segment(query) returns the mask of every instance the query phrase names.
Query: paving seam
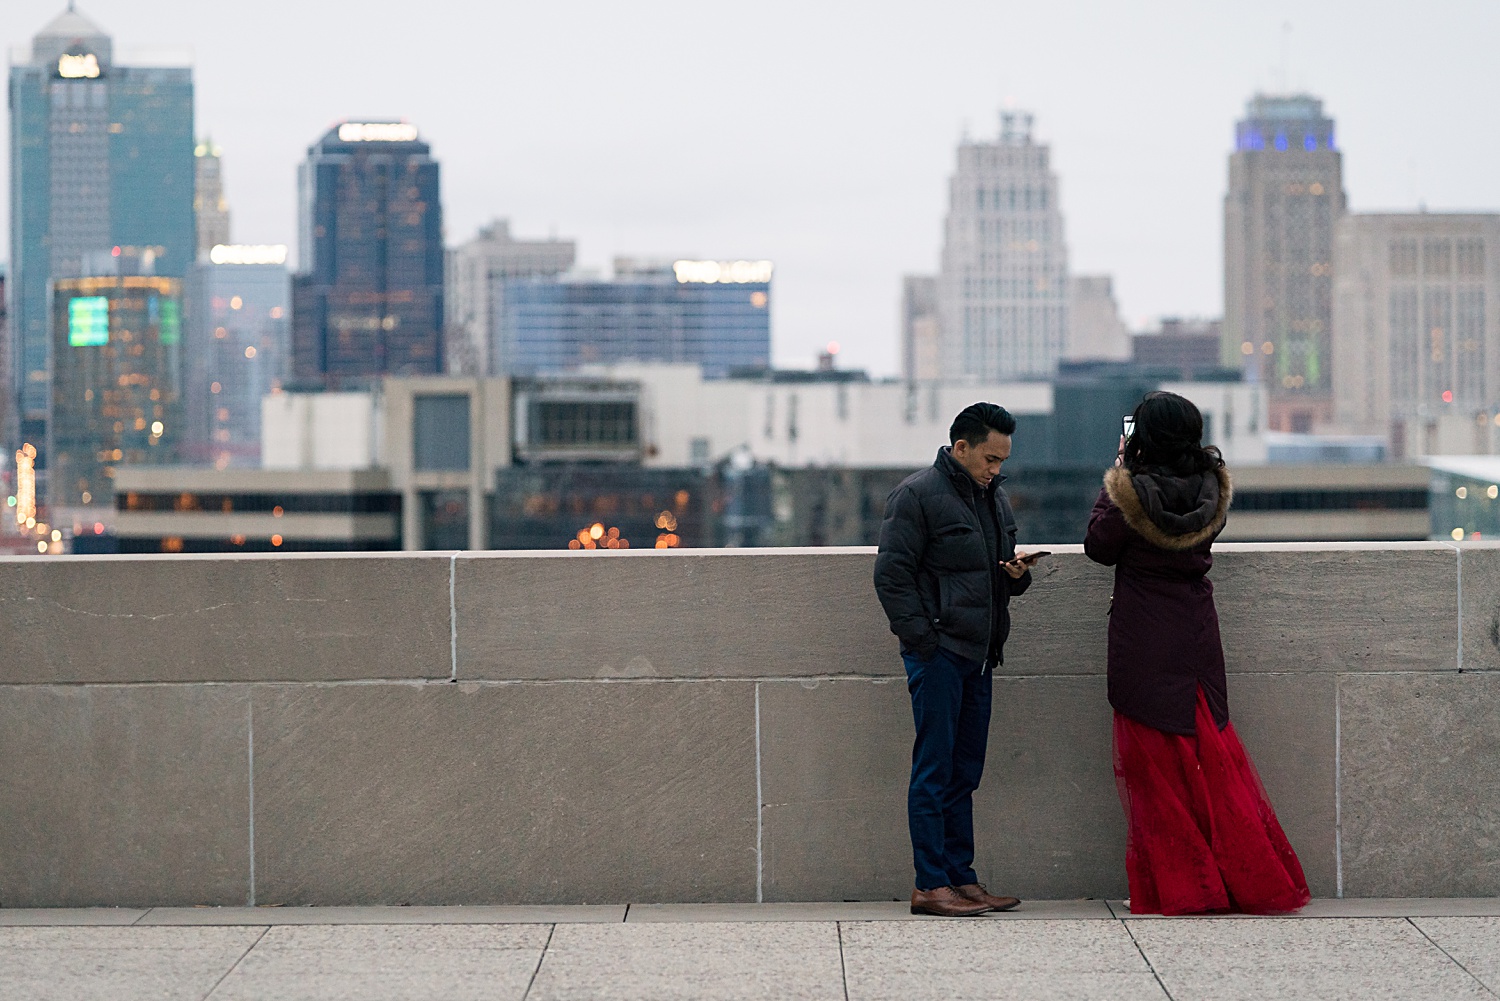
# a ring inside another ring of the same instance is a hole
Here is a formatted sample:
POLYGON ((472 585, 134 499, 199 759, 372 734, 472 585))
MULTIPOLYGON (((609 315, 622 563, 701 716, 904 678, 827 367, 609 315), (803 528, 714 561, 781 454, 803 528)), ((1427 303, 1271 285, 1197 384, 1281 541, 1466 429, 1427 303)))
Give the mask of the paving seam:
POLYGON ((1335 715, 1334 719, 1335 729, 1334 765, 1335 821, 1334 829, 1335 841, 1336 899, 1344 899, 1344 881, 1342 839, 1342 747, 1341 720, 1342 683, 1344 675, 1341 673, 1334 676, 1335 715))
POLYGON ((834 921, 838 938, 841 974, 841 980, 843 991, 844 1001, 849 1001, 849 993, 847 979, 847 973, 842 936, 842 921, 834 921))
POLYGON ((262 929, 260 934, 246 949, 203 997, 200 1001, 208 1001, 223 983, 237 968, 243 960, 259 943, 271 929, 267 927, 262 929))
POLYGON ((554 922, 549 928, 548 936, 539 956, 537 963, 530 978, 526 989, 522 997, 522 1001, 526 1001, 530 994, 539 973, 549 947, 552 938, 555 933, 556 925, 554 922))
POLYGON ((1493 997, 1497 995, 1490 987, 1476 976, 1462 963, 1458 961, 1434 939, 1421 928, 1412 917, 1408 917, 1404 919, 1426 940, 1450 961, 1467 975, 1488 994, 1493 997))
POLYGON ((1128 922, 1121 919, 1120 923, 1124 929, 1143 960, 1152 974, 1167 1001, 1173 1001, 1172 995, 1166 987, 1160 976, 1147 956, 1131 930, 1128 922))
POLYGON ((255 884, 255 827, 254 823, 255 807, 255 788, 254 761, 255 753, 253 729, 253 692, 247 696, 247 758, 248 780, 248 906, 254 907, 256 903, 255 884))

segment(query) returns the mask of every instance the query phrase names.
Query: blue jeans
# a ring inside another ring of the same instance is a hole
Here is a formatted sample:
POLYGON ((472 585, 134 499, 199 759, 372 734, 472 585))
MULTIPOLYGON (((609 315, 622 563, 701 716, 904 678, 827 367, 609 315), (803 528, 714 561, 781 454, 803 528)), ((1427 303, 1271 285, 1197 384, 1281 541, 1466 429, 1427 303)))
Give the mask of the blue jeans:
POLYGON ((975 883, 972 793, 979 787, 986 751, 991 712, 992 674, 980 663, 941 649, 932 659, 924 660, 914 654, 903 654, 916 730, 909 787, 908 812, 918 890, 975 883))

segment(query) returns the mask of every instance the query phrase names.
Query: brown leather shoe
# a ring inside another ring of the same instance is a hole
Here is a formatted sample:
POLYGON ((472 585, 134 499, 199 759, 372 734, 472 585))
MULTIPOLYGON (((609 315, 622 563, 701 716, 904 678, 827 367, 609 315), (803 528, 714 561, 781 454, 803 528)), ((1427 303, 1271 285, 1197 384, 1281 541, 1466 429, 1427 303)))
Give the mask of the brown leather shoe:
POLYGON ((967 900, 985 905, 988 910, 998 912, 1011 910, 1018 906, 1021 902, 1018 898, 1009 896, 997 896, 989 893, 983 884, 976 883, 959 886, 954 888, 957 893, 967 900))
POLYGON ((911 913, 948 917, 966 917, 975 916, 985 913, 991 909, 989 904, 977 903, 961 894, 951 886, 945 886, 926 891, 914 889, 911 900, 911 913))

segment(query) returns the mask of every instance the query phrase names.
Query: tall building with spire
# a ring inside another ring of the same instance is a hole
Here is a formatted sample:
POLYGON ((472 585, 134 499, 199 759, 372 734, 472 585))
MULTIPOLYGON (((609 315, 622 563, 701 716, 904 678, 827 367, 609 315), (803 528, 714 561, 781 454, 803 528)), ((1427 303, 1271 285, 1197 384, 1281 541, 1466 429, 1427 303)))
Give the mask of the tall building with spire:
POLYGON ((1334 121, 1325 115, 1320 99, 1302 94, 1285 96, 1255 95, 1236 129, 1236 147, 1230 158, 1225 213, 1223 360, 1267 385, 1269 400, 1268 426, 1271 430, 1306 432, 1332 421, 1332 349, 1333 256, 1336 225, 1345 212, 1340 153, 1335 144, 1334 121))
POLYGON ((222 149, 208 137, 195 146, 195 185, 194 208, 197 230, 197 257, 199 261, 207 260, 214 246, 230 244, 230 214, 224 189, 222 171, 222 149))
POLYGON ((956 171, 950 182, 949 204, 938 294, 942 370, 945 377, 1005 380, 1051 377, 1063 353, 1068 327, 1069 279, 1057 177, 1050 167, 1050 147, 1034 142, 1030 113, 1002 112, 999 138, 993 142, 964 140, 958 148, 956 171))
MULTIPOLYGON (((11 64, 9 75, 11 278, 11 397, 18 412, 20 437, 39 445, 45 440, 51 397, 49 370, 53 308, 48 285, 62 280, 87 277, 88 261, 128 254, 150 262, 156 276, 180 278, 195 255, 193 87, 190 67, 127 67, 114 63, 112 38, 71 5, 33 38, 28 60, 11 64)), ((37 467, 45 468, 49 457, 43 448, 37 467)))

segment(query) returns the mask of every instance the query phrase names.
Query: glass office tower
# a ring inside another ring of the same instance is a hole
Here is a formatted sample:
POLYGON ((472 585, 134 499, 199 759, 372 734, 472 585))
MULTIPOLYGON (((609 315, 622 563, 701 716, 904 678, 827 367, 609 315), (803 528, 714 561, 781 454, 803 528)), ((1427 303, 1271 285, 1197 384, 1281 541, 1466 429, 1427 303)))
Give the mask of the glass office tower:
POLYGON ((112 503, 114 469, 119 466, 171 462, 180 429, 177 394, 181 333, 180 280, 157 275, 118 275, 56 280, 53 294, 51 408, 47 446, 52 462, 47 484, 47 500, 52 509, 112 503))
POLYGON ((413 125, 396 122, 346 122, 330 130, 309 149, 308 158, 299 169, 300 233, 299 273, 293 280, 293 381, 304 388, 353 388, 367 386, 382 376, 443 373, 443 295, 444 263, 438 165, 413 125))
MULTIPOLYGON (((120 247, 151 252, 156 276, 179 278, 194 257, 193 81, 188 67, 127 67, 114 64, 111 38, 71 6, 33 38, 29 60, 9 67, 12 320, 13 330, 10 371, 20 435, 33 442, 44 441, 52 381, 48 377, 52 321, 51 282, 85 276, 84 257, 120 247)), ((51 460, 43 449, 37 466, 46 468, 51 460)))
POLYGON ((766 369, 770 362, 770 287, 771 261, 689 261, 649 264, 617 259, 614 280, 539 277, 507 280, 494 305, 499 314, 492 326, 491 365, 496 374, 528 375, 564 371, 584 365, 631 361, 694 363, 709 377, 724 377, 734 371, 766 369))
POLYGON ((184 420, 178 455, 186 464, 256 468, 260 466, 261 398, 282 386, 288 365, 290 320, 290 276, 285 266, 286 246, 214 245, 209 260, 190 269, 184 288, 183 386, 184 420))

